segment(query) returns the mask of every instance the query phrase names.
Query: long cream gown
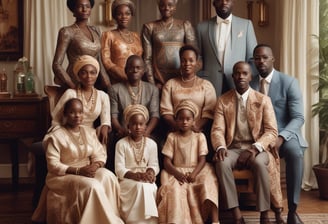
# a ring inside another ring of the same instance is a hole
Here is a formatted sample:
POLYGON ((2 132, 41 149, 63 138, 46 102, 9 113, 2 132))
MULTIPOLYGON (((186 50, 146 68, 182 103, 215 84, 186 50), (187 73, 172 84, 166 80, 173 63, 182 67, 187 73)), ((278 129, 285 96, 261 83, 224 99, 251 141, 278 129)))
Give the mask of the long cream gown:
POLYGON ((126 223, 157 223, 158 211, 157 213, 156 199, 157 187, 155 183, 147 183, 135 181, 131 179, 124 178, 124 176, 128 171, 137 172, 145 172, 147 168, 151 168, 155 171, 155 175, 159 173, 159 168, 157 154, 157 145, 151 138, 146 138, 143 155, 141 161, 138 163, 135 157, 133 149, 129 143, 128 137, 126 137, 117 142, 116 146, 115 161, 115 171, 119 179, 121 190, 120 198, 121 202, 121 213, 123 218, 126 223))
POLYGON ((119 216, 119 196, 120 190, 118 181, 115 175, 107 169, 103 168, 98 169, 94 178, 91 178, 78 175, 66 174, 66 171, 69 166, 76 167, 82 167, 96 161, 100 161, 105 162, 107 157, 97 137, 94 129, 86 126, 80 126, 80 132, 83 143, 80 143, 72 133, 61 127, 57 127, 51 132, 45 136, 43 143, 46 149, 46 156, 48 167, 48 174, 46 180, 46 184, 49 189, 47 196, 47 223, 123 223, 119 216))

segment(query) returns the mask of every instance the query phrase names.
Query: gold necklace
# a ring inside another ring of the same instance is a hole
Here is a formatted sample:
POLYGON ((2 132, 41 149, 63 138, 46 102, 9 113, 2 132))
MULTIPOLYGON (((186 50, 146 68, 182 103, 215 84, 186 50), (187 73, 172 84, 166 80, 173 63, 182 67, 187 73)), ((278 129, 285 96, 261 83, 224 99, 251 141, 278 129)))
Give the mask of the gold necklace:
POLYGON ((136 142, 129 136, 128 139, 129 144, 133 151, 136 163, 139 165, 143 159, 144 150, 145 146, 145 137, 142 137, 142 139, 140 141, 136 142))
POLYGON ((129 44, 133 43, 133 36, 131 31, 123 32, 122 32, 119 28, 118 31, 120 35, 124 42, 128 43, 129 44))
POLYGON ((84 140, 81 134, 80 126, 78 132, 74 132, 70 129, 65 128, 65 129, 70 137, 71 137, 72 141, 77 145, 84 145, 84 140))
POLYGON ((132 101, 132 104, 138 104, 140 100, 142 91, 142 84, 140 80, 137 87, 138 88, 138 92, 136 93, 133 91, 132 86, 128 83, 127 82, 128 91, 132 101))
POLYGON ((90 26, 86 25, 88 32, 85 30, 80 28, 78 24, 76 23, 73 24, 77 27, 77 29, 83 33, 86 37, 89 37, 87 38, 93 41, 94 41, 93 37, 92 32, 89 27, 90 26))
POLYGON ((84 108, 89 110, 91 112, 94 110, 95 106, 95 100, 97 96, 97 92, 93 86, 92 88, 92 92, 90 97, 88 98, 90 99, 86 99, 85 94, 82 92, 84 92, 80 87, 78 90, 78 98, 82 101, 84 108))

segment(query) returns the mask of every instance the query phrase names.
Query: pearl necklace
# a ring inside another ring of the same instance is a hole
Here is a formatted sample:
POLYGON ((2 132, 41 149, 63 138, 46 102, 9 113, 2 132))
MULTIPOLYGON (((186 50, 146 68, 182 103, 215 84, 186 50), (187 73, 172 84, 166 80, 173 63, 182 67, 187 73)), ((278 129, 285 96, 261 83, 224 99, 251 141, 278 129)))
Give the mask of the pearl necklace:
POLYGON ((194 81, 196 79, 196 75, 190 79, 186 79, 188 80, 184 79, 184 78, 182 75, 181 78, 182 82, 186 83, 192 81, 194 81))
POLYGON ((132 101, 132 104, 138 104, 140 100, 142 91, 142 84, 140 80, 137 87, 138 88, 138 92, 136 94, 133 90, 132 87, 128 82, 127 85, 128 91, 132 101))
POLYGON ((129 135, 128 140, 129 144, 133 151, 136 163, 139 165, 140 165, 141 161, 142 163, 144 153, 145 143, 145 137, 141 137, 143 138, 138 142, 135 142, 129 135))

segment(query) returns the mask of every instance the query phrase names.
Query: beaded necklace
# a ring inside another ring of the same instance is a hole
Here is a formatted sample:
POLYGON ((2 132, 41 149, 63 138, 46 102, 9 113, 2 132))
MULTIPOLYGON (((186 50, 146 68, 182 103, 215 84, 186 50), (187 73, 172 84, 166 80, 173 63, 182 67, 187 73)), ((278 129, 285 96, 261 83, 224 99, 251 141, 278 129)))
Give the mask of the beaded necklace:
POLYGON ((134 92, 131 85, 128 82, 127 85, 128 91, 131 98, 132 104, 138 104, 140 101, 142 90, 142 84, 140 80, 137 87, 138 89, 137 93, 134 92))
POLYGON ((143 159, 145 144, 145 137, 141 137, 143 138, 141 140, 137 142, 135 141, 129 136, 128 139, 129 144, 133 151, 136 163, 139 165, 143 159))
POLYGON ((81 100, 83 104, 84 108, 91 112, 94 110, 95 106, 95 100, 97 96, 97 92, 93 86, 91 95, 88 100, 85 96, 85 91, 84 91, 80 88, 79 87, 77 92, 78 94, 78 98, 81 99, 81 100))
POLYGON ((129 43, 127 44, 131 44, 135 41, 133 41, 133 36, 131 31, 123 32, 119 29, 118 30, 118 31, 120 35, 124 42, 129 43))

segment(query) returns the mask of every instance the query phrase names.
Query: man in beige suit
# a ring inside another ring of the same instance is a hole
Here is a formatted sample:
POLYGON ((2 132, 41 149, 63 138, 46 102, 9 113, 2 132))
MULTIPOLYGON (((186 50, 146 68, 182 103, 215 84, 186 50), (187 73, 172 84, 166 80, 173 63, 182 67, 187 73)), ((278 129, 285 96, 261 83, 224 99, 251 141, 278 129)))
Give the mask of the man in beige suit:
POLYGON ((215 151, 216 170, 220 185, 221 194, 226 202, 226 207, 232 212, 234 219, 234 223, 245 223, 240 211, 238 201, 238 197, 232 170, 237 169, 249 168, 253 172, 255 179, 255 189, 257 197, 257 209, 261 212, 260 223, 265 224, 270 223, 268 213, 270 206, 270 176, 268 168, 269 162, 269 146, 276 141, 277 135, 277 126, 273 108, 269 97, 255 91, 248 86, 252 76, 249 64, 245 62, 237 62, 234 66, 232 75, 236 89, 230 90, 219 98, 217 102, 211 134, 212 145, 215 151))

